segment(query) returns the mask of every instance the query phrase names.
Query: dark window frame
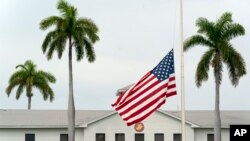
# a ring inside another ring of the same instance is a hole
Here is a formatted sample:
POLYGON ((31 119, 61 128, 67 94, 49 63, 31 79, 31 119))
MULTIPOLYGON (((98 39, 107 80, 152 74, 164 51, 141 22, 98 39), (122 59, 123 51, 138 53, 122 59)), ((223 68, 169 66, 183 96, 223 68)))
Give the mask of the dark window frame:
POLYGON ((96 133, 95 136, 95 141, 98 141, 97 138, 98 135, 104 135, 104 141, 106 140, 106 138, 105 133, 96 133))
POLYGON ((136 141, 136 135, 143 135, 143 141, 145 141, 145 137, 144 133, 135 133, 135 137, 134 140, 136 141))
POLYGON ((163 137, 163 141, 164 141, 164 133, 155 133, 154 136, 154 141, 156 141, 156 137, 157 135, 161 135, 163 137))
POLYGON ((118 141, 117 137, 118 139, 118 137, 116 136, 121 135, 123 136, 123 141, 125 141, 125 133, 115 133, 115 141, 118 141))
POLYGON ((25 141, 35 141, 35 134, 33 133, 25 133, 25 141), (30 139, 31 138, 33 139, 30 139))
POLYGON ((207 141, 214 141, 214 134, 212 133, 208 133, 207 136, 207 141), (212 138, 211 139, 211 140, 208 139, 212 138), (211 136, 212 136, 212 137, 211 138, 211 136))
POLYGON ((60 141, 62 141, 62 136, 65 136, 66 135, 67 137, 66 136, 67 140, 68 141, 68 134, 64 134, 60 134, 60 141))
POLYGON ((174 133, 173 136, 173 141, 176 141, 175 138, 176 136, 180 136, 180 140, 177 141, 183 141, 182 140, 182 134, 180 133, 174 133))

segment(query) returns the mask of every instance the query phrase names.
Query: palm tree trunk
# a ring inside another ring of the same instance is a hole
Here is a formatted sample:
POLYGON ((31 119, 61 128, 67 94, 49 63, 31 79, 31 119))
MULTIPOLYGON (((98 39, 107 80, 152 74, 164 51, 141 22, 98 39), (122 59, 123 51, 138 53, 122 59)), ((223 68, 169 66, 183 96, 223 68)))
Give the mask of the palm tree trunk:
POLYGON ((219 72, 215 72, 215 77, 216 89, 215 104, 214 122, 214 141, 221 141, 221 125, 220 110, 219 106, 220 102, 220 98, 219 89, 220 86, 219 81, 219 72))
POLYGON ((69 39, 69 90, 68 107, 68 141, 75 141, 75 108, 74 104, 73 87, 73 82, 72 61, 72 49, 71 36, 69 39))
POLYGON ((31 96, 29 96, 28 99, 28 110, 32 109, 31 108, 31 96))

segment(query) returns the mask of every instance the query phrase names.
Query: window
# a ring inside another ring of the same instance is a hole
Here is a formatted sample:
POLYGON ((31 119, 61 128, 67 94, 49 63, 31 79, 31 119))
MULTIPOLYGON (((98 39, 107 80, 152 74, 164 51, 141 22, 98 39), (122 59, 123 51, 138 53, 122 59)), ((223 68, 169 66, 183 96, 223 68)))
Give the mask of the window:
POLYGON ((68 141, 68 134, 60 134, 60 141, 68 141))
POLYGON ((96 136, 96 141, 105 141, 105 134, 103 133, 97 133, 96 136))
POLYGON ((164 141, 164 134, 160 133, 161 134, 158 133, 156 134, 155 135, 155 141, 164 141))
POLYGON ((214 141, 214 134, 207 134, 207 141, 214 141))
POLYGON ((135 134, 135 141, 144 141, 144 134, 135 134))
POLYGON ((174 134, 173 137, 173 141, 181 141, 182 139, 181 138, 181 134, 174 134))
POLYGON ((115 141, 125 141, 125 134, 121 133, 117 133, 116 135, 115 133, 115 141))
POLYGON ((35 134, 25 134, 25 141, 35 141, 35 134))

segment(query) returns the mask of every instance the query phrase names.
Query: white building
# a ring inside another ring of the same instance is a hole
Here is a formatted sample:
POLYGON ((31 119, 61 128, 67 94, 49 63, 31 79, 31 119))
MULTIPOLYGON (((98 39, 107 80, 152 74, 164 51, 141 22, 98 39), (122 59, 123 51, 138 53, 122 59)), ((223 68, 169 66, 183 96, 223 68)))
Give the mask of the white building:
MULTIPOLYGON (((134 126, 127 127, 125 123, 116 112, 112 111, 98 110, 82 110, 76 112, 76 141, 180 141, 181 124, 178 112, 170 111, 157 111, 144 121, 142 122, 144 126, 143 130, 141 132, 137 132, 134 128, 134 126)), ((67 141, 67 111, 63 110, 0 110, 0 141, 67 141)), ((186 123, 187 141, 213 141, 213 111, 186 111, 186 123)), ((250 111, 221 111, 222 125, 222 141, 229 141, 229 126, 232 124, 250 124, 250 111)))

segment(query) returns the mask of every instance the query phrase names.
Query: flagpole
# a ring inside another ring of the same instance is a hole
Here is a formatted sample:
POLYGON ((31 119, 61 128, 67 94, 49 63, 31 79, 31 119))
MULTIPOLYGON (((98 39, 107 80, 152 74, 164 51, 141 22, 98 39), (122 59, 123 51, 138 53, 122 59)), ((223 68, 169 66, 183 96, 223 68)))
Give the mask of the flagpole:
POLYGON ((185 119, 185 103, 184 86, 184 61, 183 44, 183 0, 180 0, 180 46, 181 50, 180 48, 181 60, 181 119, 182 135, 182 141, 186 141, 186 136, 185 119))

